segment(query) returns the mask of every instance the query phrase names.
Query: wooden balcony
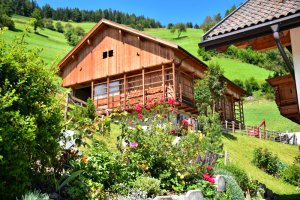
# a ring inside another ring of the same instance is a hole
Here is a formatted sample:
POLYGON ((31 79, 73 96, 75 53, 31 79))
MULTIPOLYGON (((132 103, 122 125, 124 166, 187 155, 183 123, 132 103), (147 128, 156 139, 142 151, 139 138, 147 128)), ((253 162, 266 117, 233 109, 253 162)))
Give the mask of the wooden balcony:
POLYGON ((275 91, 275 95, 276 99, 275 100, 278 107, 280 111, 281 115, 299 124, 300 124, 300 117, 298 105, 297 93, 296 88, 295 81, 291 75, 289 74, 290 75, 286 75, 270 79, 267 80, 269 84, 273 87, 275 91))

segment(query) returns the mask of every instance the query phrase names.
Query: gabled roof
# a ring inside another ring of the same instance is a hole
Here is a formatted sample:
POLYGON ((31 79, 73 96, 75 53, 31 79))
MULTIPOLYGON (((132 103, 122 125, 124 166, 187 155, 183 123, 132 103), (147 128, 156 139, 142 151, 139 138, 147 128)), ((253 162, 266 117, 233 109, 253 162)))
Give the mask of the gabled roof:
POLYGON ((59 68, 63 68, 65 63, 70 59, 72 55, 76 55, 76 53, 81 50, 80 49, 86 45, 87 45, 88 39, 90 39, 94 37, 98 32, 98 30, 107 26, 109 27, 113 27, 121 30, 125 32, 129 32, 136 35, 149 40, 156 42, 174 49, 178 49, 182 50, 192 56, 192 55, 176 44, 150 35, 146 34, 143 32, 134 29, 127 26, 110 21, 105 19, 101 19, 85 36, 58 64, 59 68))
POLYGON ((243 41, 247 39, 251 39, 259 36, 266 35, 272 33, 270 26, 274 24, 280 24, 280 31, 295 27, 300 26, 300 0, 247 0, 246 2, 224 19, 206 33, 205 33, 199 46, 204 47, 213 48, 223 46, 237 42, 243 41))

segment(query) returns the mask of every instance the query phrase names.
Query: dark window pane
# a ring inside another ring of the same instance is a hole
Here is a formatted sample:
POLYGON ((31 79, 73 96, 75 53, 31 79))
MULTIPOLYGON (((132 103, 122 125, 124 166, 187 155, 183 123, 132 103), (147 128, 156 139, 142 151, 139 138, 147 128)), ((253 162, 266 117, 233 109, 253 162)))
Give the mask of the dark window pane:
POLYGON ((109 57, 113 57, 113 50, 110 50, 109 53, 109 57))
POLYGON ((107 58, 107 51, 105 52, 103 52, 103 59, 107 58))

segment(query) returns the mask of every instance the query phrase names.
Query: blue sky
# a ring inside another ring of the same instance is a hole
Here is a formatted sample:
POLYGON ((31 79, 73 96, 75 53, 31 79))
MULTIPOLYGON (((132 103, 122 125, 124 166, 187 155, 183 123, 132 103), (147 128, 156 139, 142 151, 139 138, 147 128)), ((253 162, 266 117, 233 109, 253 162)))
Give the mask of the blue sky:
POLYGON ((230 8, 234 4, 238 6, 246 0, 177 0, 37 0, 37 3, 41 6, 47 3, 55 8, 60 7, 77 7, 81 9, 93 10, 98 9, 106 9, 110 8, 121 11, 130 13, 134 13, 138 15, 142 15, 153 18, 159 21, 164 25, 166 25, 170 22, 174 23, 179 22, 190 22, 200 24, 204 19, 208 15, 213 15, 220 12, 223 15, 226 9, 230 8))

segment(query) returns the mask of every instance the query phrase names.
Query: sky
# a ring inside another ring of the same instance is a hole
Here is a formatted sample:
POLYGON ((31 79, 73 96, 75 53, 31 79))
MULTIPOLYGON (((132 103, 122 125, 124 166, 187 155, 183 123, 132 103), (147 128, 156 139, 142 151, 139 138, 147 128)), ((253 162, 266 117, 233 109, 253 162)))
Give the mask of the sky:
POLYGON ((246 0, 36 0, 39 6, 42 6, 47 3, 55 8, 60 7, 70 7, 72 8, 77 7, 80 9, 90 10, 103 9, 110 9, 117 10, 125 12, 130 14, 133 13, 137 15, 143 15, 147 17, 153 18, 159 21, 164 25, 166 25, 171 22, 171 23, 184 22, 189 22, 201 24, 206 16, 210 15, 211 16, 220 13, 224 15, 226 9, 228 9, 234 4, 237 6, 244 2, 246 0))

